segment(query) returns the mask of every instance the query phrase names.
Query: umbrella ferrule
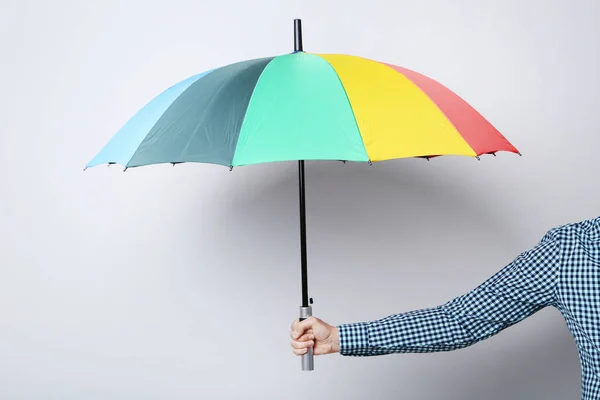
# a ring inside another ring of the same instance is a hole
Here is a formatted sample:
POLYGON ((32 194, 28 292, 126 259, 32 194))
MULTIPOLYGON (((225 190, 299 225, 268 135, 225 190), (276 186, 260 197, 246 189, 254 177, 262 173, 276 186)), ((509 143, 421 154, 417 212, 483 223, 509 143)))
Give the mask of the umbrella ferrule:
POLYGON ((301 20, 299 19, 295 19, 294 22, 294 52, 303 52, 302 26, 301 20))

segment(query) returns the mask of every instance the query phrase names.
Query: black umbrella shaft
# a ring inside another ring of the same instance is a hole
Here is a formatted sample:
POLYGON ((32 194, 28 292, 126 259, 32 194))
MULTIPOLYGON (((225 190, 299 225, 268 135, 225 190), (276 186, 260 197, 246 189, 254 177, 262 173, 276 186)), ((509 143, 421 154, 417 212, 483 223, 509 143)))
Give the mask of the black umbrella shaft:
POLYGON ((302 286, 302 307, 309 307, 308 284, 307 257, 306 219, 305 189, 304 161, 298 161, 299 179, 299 194, 300 216, 301 262, 302 286))
MULTIPOLYGON (((302 307, 309 307, 308 284, 307 257, 306 219, 305 187, 304 160, 298 161, 299 183, 299 196, 300 218, 300 233, 301 255, 302 294, 302 307)), ((303 51, 301 19, 294 19, 294 51, 299 52, 303 51)))

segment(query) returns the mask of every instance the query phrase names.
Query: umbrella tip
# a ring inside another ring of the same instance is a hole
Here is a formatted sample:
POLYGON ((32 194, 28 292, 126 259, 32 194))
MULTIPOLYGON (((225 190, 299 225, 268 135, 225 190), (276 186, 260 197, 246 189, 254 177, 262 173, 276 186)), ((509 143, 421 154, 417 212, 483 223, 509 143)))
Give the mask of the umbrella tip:
POLYGON ((232 171, 233 170, 233 166, 231 164, 229 167, 229 171, 232 171))
POLYGON ((302 26, 302 23, 300 19, 294 19, 294 52, 303 52, 302 26))
POLYGON ((87 164, 83 169, 83 171, 86 171, 88 167, 87 164))
POLYGON ((478 156, 476 156, 476 158, 479 162, 480 161, 480 157, 478 156))
POLYGON ((125 167, 123 170, 123 172, 126 172, 128 169, 128 167, 125 167))
POLYGON ((521 152, 517 152, 518 155, 521 156, 522 156, 521 152))

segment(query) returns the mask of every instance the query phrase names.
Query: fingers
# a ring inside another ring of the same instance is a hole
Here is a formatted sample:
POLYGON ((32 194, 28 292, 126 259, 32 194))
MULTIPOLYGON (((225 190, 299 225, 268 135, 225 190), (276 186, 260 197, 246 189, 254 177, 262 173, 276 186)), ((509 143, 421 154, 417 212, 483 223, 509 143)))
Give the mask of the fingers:
POLYGON ((308 348, 304 348, 306 349, 294 349, 293 351, 295 355, 300 356, 306 354, 308 352, 308 348))
POLYGON ((291 346, 296 349, 303 349, 311 347, 315 346, 314 345, 314 341, 312 340, 308 340, 306 341, 293 341, 291 342, 291 346))
POLYGON ((306 341, 313 340, 315 339, 314 335, 313 335, 311 330, 308 331, 300 337, 295 340, 296 341, 302 342, 306 341))
POLYGON ((290 335, 293 340, 297 339, 304 334, 309 330, 313 331, 312 330, 312 326, 316 323, 316 319, 312 316, 302 321, 296 320, 295 319, 291 326, 291 331, 290 335))
POLYGON ((312 329, 307 329, 301 336, 294 338, 294 334, 292 334, 292 338, 291 345, 293 349, 294 354, 299 355, 307 354, 308 348, 314 347, 315 342, 315 338, 312 329))
POLYGON ((312 316, 302 321, 296 320, 292 323, 290 336, 292 339, 291 344, 294 354, 299 355, 303 355, 307 353, 309 348, 313 348, 315 345, 315 336, 312 328, 320 321, 312 316))
POLYGON ((307 354, 308 349, 314 346, 314 341, 312 340, 308 340, 304 341, 292 341, 291 344, 292 348, 293 346, 293 352, 297 355, 307 354))

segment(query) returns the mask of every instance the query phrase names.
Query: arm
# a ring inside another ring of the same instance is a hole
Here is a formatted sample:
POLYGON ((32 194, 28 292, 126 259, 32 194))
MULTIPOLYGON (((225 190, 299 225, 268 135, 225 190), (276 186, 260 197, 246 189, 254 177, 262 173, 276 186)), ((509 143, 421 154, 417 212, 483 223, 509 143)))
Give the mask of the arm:
POLYGON ((549 231, 535 247, 519 255, 515 260, 475 289, 440 306, 389 316, 377 321, 338 325, 340 354, 348 356, 371 356, 395 353, 406 353, 450 351, 466 347, 488 338, 513 325, 547 306, 556 304, 555 287, 560 261, 560 249, 558 240, 553 236, 553 231, 549 231))

